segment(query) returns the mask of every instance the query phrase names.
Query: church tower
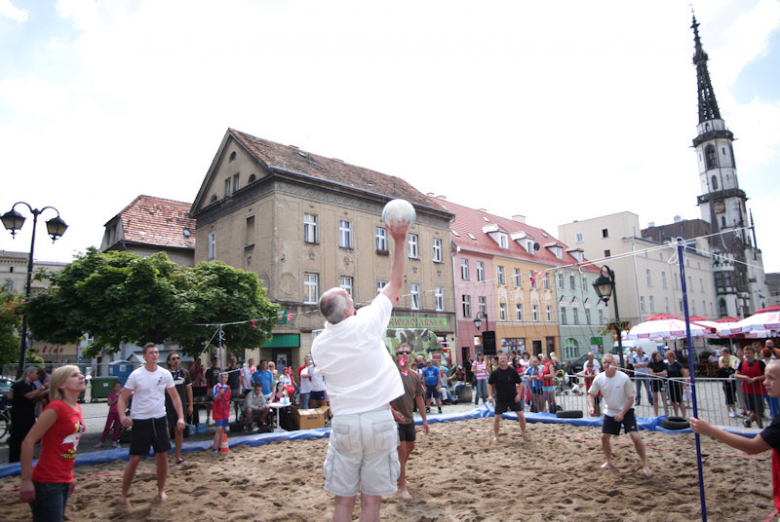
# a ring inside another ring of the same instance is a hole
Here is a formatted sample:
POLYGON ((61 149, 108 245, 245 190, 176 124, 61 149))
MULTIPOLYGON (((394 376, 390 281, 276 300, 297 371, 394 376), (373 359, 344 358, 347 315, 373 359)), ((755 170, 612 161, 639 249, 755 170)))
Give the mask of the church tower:
POLYGON ((768 294, 760 251, 755 245, 755 241, 746 211, 747 196, 739 186, 735 159, 732 145, 734 137, 721 117, 707 67, 708 55, 703 49, 698 30, 699 25, 694 15, 692 28, 694 33, 695 51, 693 60, 697 73, 699 118, 696 136, 693 141, 697 156, 702 195, 697 198, 702 218, 711 224, 711 236, 709 240, 712 255, 717 305, 716 315, 743 318, 764 307, 768 294))

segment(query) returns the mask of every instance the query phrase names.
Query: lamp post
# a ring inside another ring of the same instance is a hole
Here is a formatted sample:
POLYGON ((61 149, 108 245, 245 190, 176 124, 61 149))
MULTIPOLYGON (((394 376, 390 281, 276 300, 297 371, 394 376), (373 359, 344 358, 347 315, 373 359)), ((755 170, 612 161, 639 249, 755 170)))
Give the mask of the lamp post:
MULTIPOLYGON (((3 224, 6 229, 11 231, 12 237, 15 238, 16 232, 21 229, 26 219, 23 215, 15 210, 17 205, 26 205, 34 219, 33 224, 31 244, 28 261, 26 287, 26 300, 29 300, 31 292, 31 282, 33 269, 34 249, 38 216, 48 209, 54 210, 57 215, 46 222, 47 230, 51 238, 55 241, 61 237, 69 226, 59 217, 59 212, 56 208, 49 206, 40 209, 34 209, 26 202, 16 202, 10 211, 2 215, 1 219, 3 224)), ((27 345, 27 328, 26 315, 23 315, 20 353, 17 374, 17 378, 21 378, 24 368, 27 345)))
POLYGON ((604 265, 600 271, 600 275, 593 284, 594 289, 601 300, 608 305, 609 298, 614 295, 615 320, 618 346, 619 363, 621 368, 625 368, 622 341, 622 333, 620 330, 620 321, 617 298, 615 286, 614 272, 608 266, 604 265))

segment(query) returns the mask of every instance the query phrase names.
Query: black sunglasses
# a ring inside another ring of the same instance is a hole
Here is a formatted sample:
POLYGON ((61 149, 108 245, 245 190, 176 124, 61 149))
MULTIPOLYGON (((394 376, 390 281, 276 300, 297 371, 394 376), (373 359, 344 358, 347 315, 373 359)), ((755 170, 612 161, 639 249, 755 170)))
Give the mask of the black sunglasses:
POLYGON ((399 355, 411 354, 411 351, 397 351, 396 354, 399 355))
POLYGON ((173 357, 169 360, 175 361, 173 360, 180 360, 180 358, 178 357, 173 357))

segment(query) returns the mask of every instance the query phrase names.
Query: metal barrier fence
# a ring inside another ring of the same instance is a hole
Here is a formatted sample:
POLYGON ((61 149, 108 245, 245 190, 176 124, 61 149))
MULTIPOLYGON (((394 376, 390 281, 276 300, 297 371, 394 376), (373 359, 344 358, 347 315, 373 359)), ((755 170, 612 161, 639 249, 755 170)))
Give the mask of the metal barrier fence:
MULTIPOLYGON (((741 414, 746 411, 757 410, 763 414, 763 425, 767 426, 771 418, 780 414, 780 400, 765 397, 761 384, 746 384, 747 394, 743 393, 742 388, 743 381, 734 379, 697 378, 695 386, 699 416, 718 426, 743 427, 745 419, 741 414)), ((635 394, 635 408, 637 416, 650 417, 662 415, 692 417, 691 384, 689 379, 667 379, 649 376, 639 389, 639 402, 635 394), (655 395, 658 407, 652 406, 648 398, 648 390, 659 389, 654 395, 651 391, 650 396, 655 395), (679 399, 676 404, 672 404, 672 399, 679 399)), ((556 387, 555 397, 556 405, 565 410, 580 410, 588 417, 589 408, 585 392, 584 379, 568 375, 556 387)), ((631 378, 636 390, 636 382, 643 378, 631 378)), ((603 400, 600 413, 604 412, 603 400)), ((754 422, 752 427, 759 427, 754 422)))

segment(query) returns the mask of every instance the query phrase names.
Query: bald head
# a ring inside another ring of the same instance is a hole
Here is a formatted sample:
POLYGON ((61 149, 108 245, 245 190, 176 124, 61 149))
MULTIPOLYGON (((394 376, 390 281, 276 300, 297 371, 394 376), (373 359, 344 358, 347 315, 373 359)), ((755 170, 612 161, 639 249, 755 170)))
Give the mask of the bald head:
POLYGON ((342 288, 332 288, 323 294, 319 302, 319 306, 321 313, 326 320, 332 324, 336 324, 342 321, 351 314, 349 311, 352 306, 350 297, 342 288))

